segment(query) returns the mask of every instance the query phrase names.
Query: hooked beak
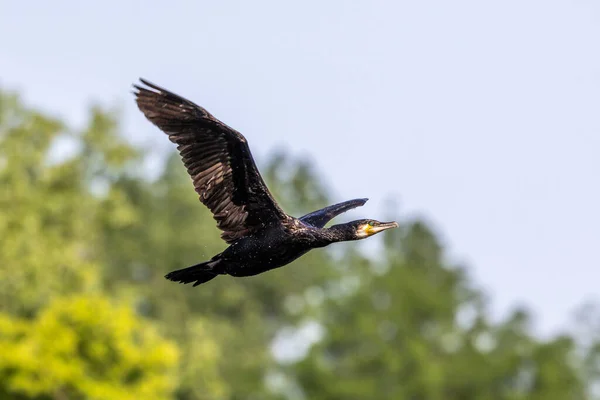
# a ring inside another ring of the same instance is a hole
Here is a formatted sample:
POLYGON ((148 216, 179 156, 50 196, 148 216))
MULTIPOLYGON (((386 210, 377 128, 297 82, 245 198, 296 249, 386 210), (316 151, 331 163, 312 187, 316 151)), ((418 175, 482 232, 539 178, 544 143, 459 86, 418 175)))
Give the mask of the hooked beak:
POLYGON ((384 222, 386 223, 381 223, 376 226, 370 227, 368 231, 369 235, 372 235, 383 231, 386 230, 394 228, 398 228, 399 226, 397 222, 384 222))

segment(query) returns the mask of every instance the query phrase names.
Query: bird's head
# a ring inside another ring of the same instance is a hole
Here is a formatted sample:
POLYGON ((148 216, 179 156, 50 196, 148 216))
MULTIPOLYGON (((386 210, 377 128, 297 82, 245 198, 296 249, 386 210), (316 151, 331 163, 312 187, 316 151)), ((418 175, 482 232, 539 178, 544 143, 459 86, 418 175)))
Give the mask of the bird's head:
POLYGON ((388 229, 396 228, 399 226, 397 222, 381 222, 370 219, 360 219, 362 220, 357 220, 343 224, 331 226, 335 230, 344 231, 345 238, 342 240, 358 240, 363 239, 388 229))
POLYGON ((357 239, 360 239, 368 237, 388 229, 396 228, 399 226, 397 222, 381 222, 374 220, 359 220, 357 221, 353 221, 353 226, 354 226, 357 239))

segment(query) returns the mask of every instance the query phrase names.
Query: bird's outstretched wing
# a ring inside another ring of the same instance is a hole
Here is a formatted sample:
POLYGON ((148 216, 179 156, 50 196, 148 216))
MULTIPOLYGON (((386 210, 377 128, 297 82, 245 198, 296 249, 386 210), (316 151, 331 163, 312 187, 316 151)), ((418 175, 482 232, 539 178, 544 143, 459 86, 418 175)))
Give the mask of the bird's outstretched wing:
POLYGON ((206 205, 213 214, 218 226, 223 232, 221 236, 226 242, 230 243, 241 237, 248 235, 268 225, 281 222, 288 218, 276 203, 265 184, 256 166, 245 138, 238 132, 218 120, 203 108, 175 94, 144 80, 139 80, 146 86, 134 85, 137 105, 147 118, 160 129, 167 134, 170 140, 175 143, 202 203, 206 205))
POLYGON ((301 222, 311 225, 318 228, 322 228, 332 219, 338 215, 351 209, 364 205, 368 199, 365 198, 361 199, 356 199, 347 201, 333 205, 324 208, 310 213, 299 218, 301 222))

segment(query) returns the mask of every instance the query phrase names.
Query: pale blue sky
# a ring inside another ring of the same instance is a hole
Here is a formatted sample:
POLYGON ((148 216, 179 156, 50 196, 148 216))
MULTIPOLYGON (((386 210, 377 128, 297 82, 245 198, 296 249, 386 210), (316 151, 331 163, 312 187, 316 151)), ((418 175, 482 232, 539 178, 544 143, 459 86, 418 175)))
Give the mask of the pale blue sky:
POLYGON ((432 222, 456 259, 469 264, 476 282, 488 290, 496 316, 518 303, 535 309, 537 332, 548 333, 565 326, 571 311, 585 299, 599 300, 600 266, 600 2, 593 0, 559 1, 301 1, 169 1, 0 1, 0 86, 21 91, 26 101, 81 125, 91 101, 123 107, 126 132, 137 142, 163 149, 170 144, 150 126, 133 105, 129 86, 140 75, 198 102, 246 136, 259 162, 273 149, 285 147, 296 155, 310 156, 332 187, 336 201, 365 196, 372 200, 351 216, 385 217, 381 207, 390 196, 398 200, 402 214, 423 214, 432 222))

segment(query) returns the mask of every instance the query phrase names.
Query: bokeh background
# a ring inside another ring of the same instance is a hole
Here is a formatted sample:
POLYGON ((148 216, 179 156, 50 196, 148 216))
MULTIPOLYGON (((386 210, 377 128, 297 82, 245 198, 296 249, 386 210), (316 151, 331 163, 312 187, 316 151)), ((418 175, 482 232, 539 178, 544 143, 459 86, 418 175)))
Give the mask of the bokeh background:
POLYGON ((294 3, 270 1, 102 1, 0 1, 0 399, 408 399, 590 399, 599 394, 600 314, 596 305, 600 278, 600 183, 600 4, 596 1, 307 1, 294 3), (284 209, 295 216, 349 198, 370 197, 368 204, 337 219, 398 219, 401 228, 361 243, 340 244, 313 252, 285 268, 247 279, 220 278, 196 288, 165 281, 164 273, 205 260, 225 247, 209 213, 200 203, 171 143, 135 109, 130 84, 141 76, 193 100, 246 136, 264 177, 284 209))

